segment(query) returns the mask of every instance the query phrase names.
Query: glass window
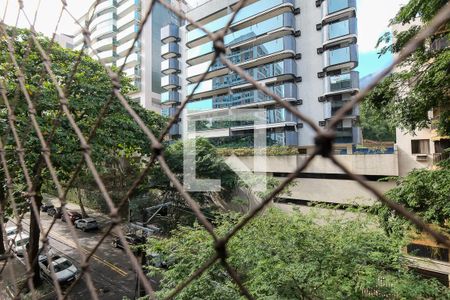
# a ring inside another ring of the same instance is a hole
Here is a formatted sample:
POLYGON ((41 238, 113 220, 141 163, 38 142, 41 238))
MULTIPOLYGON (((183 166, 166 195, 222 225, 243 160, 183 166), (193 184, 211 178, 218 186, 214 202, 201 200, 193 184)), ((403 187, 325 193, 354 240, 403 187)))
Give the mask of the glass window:
POLYGON ((345 73, 347 74, 344 74, 333 76, 330 77, 330 91, 336 91, 351 88, 351 77, 350 73, 345 73))
MULTIPOLYGON (((232 24, 235 24, 241 21, 256 15, 264 11, 266 11, 283 3, 288 1, 285 0, 261 0, 242 8, 236 15, 234 20, 232 24)), ((204 28, 210 31, 210 32, 214 32, 224 28, 231 18, 232 14, 229 14, 204 25, 204 28)), ((190 41, 197 39, 206 35, 202 30, 197 28, 187 33, 187 40, 190 41)))
POLYGON ((328 14, 331 14, 338 11, 349 7, 349 0, 328 0, 328 14))
POLYGON ((349 19, 329 24, 328 35, 328 39, 333 39, 341 36, 348 35, 350 32, 350 21, 349 19))
MULTIPOLYGON (((229 34, 225 36, 224 40, 226 47, 261 35, 283 26, 293 26, 293 17, 292 13, 286 13, 288 14, 283 14, 245 28, 229 34), (285 16, 289 16, 289 17, 285 19, 285 16)), ((207 54, 213 51, 213 42, 209 42, 194 48, 188 49, 187 54, 187 58, 190 59, 207 54)))
POLYGON ((350 61, 350 47, 346 47, 344 48, 339 48, 334 50, 330 50, 329 57, 329 65, 334 65, 350 61))
POLYGON ((428 139, 422 139, 418 140, 411 140, 411 148, 412 154, 429 154, 430 152, 430 144, 428 139))

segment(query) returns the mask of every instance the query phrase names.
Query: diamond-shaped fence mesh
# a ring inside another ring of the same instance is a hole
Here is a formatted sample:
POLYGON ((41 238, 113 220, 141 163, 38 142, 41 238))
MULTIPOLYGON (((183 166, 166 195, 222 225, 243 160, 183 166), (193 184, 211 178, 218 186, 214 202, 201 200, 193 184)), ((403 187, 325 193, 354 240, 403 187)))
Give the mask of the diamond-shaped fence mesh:
MULTIPOLYGON (((274 190, 255 207, 224 237, 217 237, 214 227, 201 211, 200 206, 189 194, 167 164, 164 155, 164 141, 170 129, 177 121, 202 81, 206 78, 207 73, 203 74, 191 94, 182 101, 175 114, 164 128, 161 135, 157 137, 131 106, 122 92, 118 74, 123 70, 127 59, 131 54, 143 32, 144 25, 148 20, 156 1, 152 1, 147 11, 142 16, 140 25, 131 47, 128 51, 123 65, 116 72, 105 64, 104 67, 112 84, 111 94, 98 114, 87 135, 83 134, 71 110, 67 92, 78 72, 85 51, 90 51, 95 57, 100 58, 91 44, 90 31, 91 18, 84 24, 79 24, 84 36, 83 51, 79 52, 68 81, 63 84, 54 71, 51 57, 46 48, 51 49, 60 21, 67 18, 72 22, 78 22, 68 8, 66 1, 62 0, 62 9, 58 15, 58 20, 50 46, 43 46, 34 27, 38 13, 31 19, 26 14, 23 1, 18 1, 17 21, 20 16, 25 17, 30 26, 29 48, 21 51, 19 56, 15 47, 16 29, 8 27, 2 20, 0 27, 0 42, 6 43, 8 53, 2 53, 8 60, 9 70, 15 74, 14 82, 18 88, 13 98, 6 93, 10 78, 0 74, 0 86, 3 109, 7 111, 6 130, 0 140, 0 155, 4 184, 7 189, 7 200, 19 233, 23 225, 25 212, 17 207, 17 195, 14 190, 15 175, 24 177, 27 192, 22 196, 31 204, 31 216, 40 232, 43 254, 47 256, 51 273, 51 281, 58 299, 67 299, 80 280, 84 279, 92 299, 98 299, 97 291, 92 278, 90 263, 95 253, 108 235, 114 231, 124 246, 125 252, 147 295, 152 299, 156 297, 143 269, 126 240, 125 235, 120 226, 121 220, 118 212, 144 180, 151 169, 158 164, 199 221, 210 234, 214 242, 215 254, 198 269, 176 287, 167 298, 172 298, 215 263, 219 262, 239 289, 242 295, 249 299, 254 299, 238 276, 239 270, 234 270, 227 260, 227 242, 241 229, 260 212, 319 155, 329 159, 350 177, 372 193, 378 200, 449 248, 450 242, 446 237, 431 228, 417 216, 400 205, 386 198, 382 193, 366 183, 362 177, 354 174, 333 156, 332 148, 334 143, 336 126, 380 81, 419 47, 450 18, 450 5, 446 5, 422 31, 406 45, 389 66, 375 77, 369 85, 357 94, 335 114, 327 127, 322 130, 313 120, 296 109, 253 78, 241 68, 233 64, 225 55, 224 37, 240 9, 246 4, 245 0, 239 1, 225 27, 217 32, 212 33, 174 7, 161 0, 157 1, 189 24, 203 31, 213 43, 214 49, 211 65, 218 59, 231 71, 237 74, 315 130, 315 151, 274 190), (74 225, 68 222, 69 231, 79 255, 81 270, 81 274, 68 288, 62 289, 55 274, 49 249, 49 235, 55 225, 56 217, 45 230, 41 221, 36 190, 36 186, 40 184, 32 174, 37 174, 44 170, 49 174, 61 206, 63 217, 68 218, 66 196, 84 167, 88 169, 109 210, 111 222, 90 252, 86 253, 82 247, 74 225), (140 128, 151 144, 152 153, 146 153, 151 157, 144 169, 117 204, 112 199, 93 159, 90 144, 110 107, 116 101, 121 104, 129 116, 140 128), (41 85, 44 77, 48 79, 58 95, 60 110, 54 119, 51 131, 43 132, 36 117, 36 109, 42 96, 39 92, 31 94, 23 68, 23 63, 30 54, 32 48, 36 49, 40 57, 41 65, 36 67, 41 74, 41 85), (73 171, 68 181, 63 185, 59 177, 58 168, 52 161, 51 145, 53 137, 64 120, 69 125, 78 140, 82 156, 81 160, 73 165, 73 171), (17 118, 14 104, 19 98, 24 99, 28 110, 28 120, 31 134, 36 134, 40 147, 40 153, 26 153, 23 146, 24 142, 17 132, 17 118), (7 151, 13 151, 21 171, 10 172, 11 163, 7 158, 7 151), (26 155, 40 155, 37 169, 31 170, 25 159, 26 155), (13 141, 10 145, 5 141, 13 141)), ((28 255, 38 259, 36 253, 24 252, 27 285, 14 286, 15 296, 18 299, 26 286, 31 292, 32 299, 38 299, 33 282, 33 267, 36 261, 30 261, 28 255)), ((12 246, 8 246, 6 263, 0 268, 0 274, 7 273, 16 278, 15 270, 11 263, 14 259, 12 246)), ((0 214, 1 233, 6 237, 3 210, 0 214)), ((102 1, 96 1, 93 7, 94 13, 97 6, 102 1)), ((0 210, 6 206, 1 204, 0 210)))

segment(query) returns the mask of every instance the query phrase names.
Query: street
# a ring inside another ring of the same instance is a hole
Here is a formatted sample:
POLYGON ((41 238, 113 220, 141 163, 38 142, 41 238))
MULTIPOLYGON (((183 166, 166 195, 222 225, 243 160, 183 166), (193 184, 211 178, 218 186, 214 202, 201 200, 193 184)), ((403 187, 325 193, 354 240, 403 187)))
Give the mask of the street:
MULTIPOLYGON (((115 248, 111 246, 112 237, 108 236, 90 259, 90 267, 92 279, 100 299, 122 299, 126 297, 134 300, 136 283, 136 275, 130 264, 129 259, 123 250, 115 248)), ((50 247, 54 251, 67 257, 75 265, 80 269, 81 258, 69 230, 68 225, 60 220, 57 220, 51 231, 49 238, 50 247)), ((107 218, 95 216, 100 226, 100 230, 89 232, 84 232, 78 229, 76 232, 84 253, 88 255, 100 239, 107 224, 107 218)), ((90 294, 85 283, 84 278, 82 278, 70 294, 71 299, 91 299, 90 294)), ((53 218, 41 211, 41 222, 46 231, 50 225, 53 218)), ((29 217, 26 216, 23 222, 24 231, 28 233, 29 225, 29 217)))

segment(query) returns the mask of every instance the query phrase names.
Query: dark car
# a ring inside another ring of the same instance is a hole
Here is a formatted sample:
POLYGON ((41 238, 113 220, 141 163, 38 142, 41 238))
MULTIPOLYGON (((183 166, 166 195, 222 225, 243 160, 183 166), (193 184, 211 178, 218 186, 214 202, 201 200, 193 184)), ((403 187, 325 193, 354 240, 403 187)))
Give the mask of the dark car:
POLYGON ((49 208, 47 211, 47 213, 48 215, 53 217, 57 219, 60 218, 61 218, 62 212, 62 211, 61 207, 52 207, 54 208, 49 208))
POLYGON ((93 218, 86 218, 84 219, 80 219, 75 221, 75 227, 82 230, 83 231, 93 230, 97 230, 99 227, 97 221, 93 218))
MULTIPOLYGON (((130 246, 136 246, 144 243, 145 241, 145 239, 134 234, 127 234, 125 237, 125 238, 127 242, 130 246)), ((118 236, 114 237, 112 241, 112 246, 116 248, 120 248, 122 249, 124 248, 122 242, 118 236)))
POLYGON ((54 205, 50 203, 44 203, 43 205, 42 203, 41 210, 43 212, 48 212, 48 210, 54 208, 54 205))
MULTIPOLYGON (((79 213, 75 211, 67 211, 67 213, 68 217, 72 224, 76 223, 74 222, 81 219, 82 219, 82 215, 79 213)), ((64 215, 61 216, 61 221, 66 222, 64 215)))

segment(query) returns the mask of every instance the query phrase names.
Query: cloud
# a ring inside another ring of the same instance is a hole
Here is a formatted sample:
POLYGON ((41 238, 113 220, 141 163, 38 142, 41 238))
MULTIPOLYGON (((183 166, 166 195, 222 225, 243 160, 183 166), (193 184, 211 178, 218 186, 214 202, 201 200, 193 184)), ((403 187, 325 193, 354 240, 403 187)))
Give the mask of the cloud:
POLYGON ((378 39, 383 33, 387 31, 389 22, 396 14, 401 6, 407 3, 409 0, 357 0, 358 35, 359 52, 369 52, 374 50, 378 39))

